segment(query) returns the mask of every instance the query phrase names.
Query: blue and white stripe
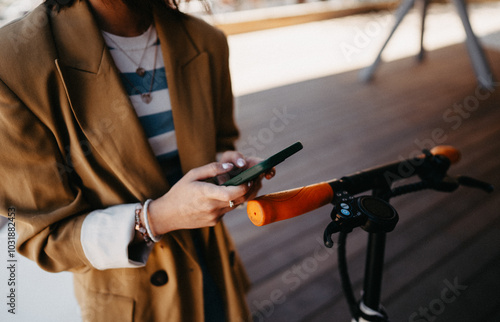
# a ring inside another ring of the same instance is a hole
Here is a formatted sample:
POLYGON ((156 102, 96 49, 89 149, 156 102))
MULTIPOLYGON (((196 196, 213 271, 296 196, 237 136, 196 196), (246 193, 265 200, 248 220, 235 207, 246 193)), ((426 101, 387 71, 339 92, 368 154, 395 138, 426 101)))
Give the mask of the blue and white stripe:
POLYGON ((104 38, 117 67, 121 72, 120 76, 127 93, 143 127, 152 149, 162 167, 167 173, 167 177, 172 184, 182 176, 178 159, 178 153, 173 119, 164 63, 159 41, 154 26, 151 26, 146 32, 136 37, 122 37, 103 32, 104 38), (141 98, 141 94, 151 92, 152 101, 147 105, 141 98), (144 77, 137 75, 136 70, 139 65, 147 71, 144 77), (155 78, 151 87, 153 73, 155 78))

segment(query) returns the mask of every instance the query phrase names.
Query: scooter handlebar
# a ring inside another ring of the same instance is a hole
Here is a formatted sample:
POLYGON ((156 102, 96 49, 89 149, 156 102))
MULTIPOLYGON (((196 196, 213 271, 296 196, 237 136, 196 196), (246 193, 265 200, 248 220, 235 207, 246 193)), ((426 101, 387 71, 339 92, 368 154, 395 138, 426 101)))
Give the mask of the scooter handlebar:
POLYGON ((255 226, 262 226, 274 222, 292 218, 303 214, 328 204, 333 198, 333 190, 327 182, 323 182, 307 186, 270 194, 262 196, 248 202, 247 207, 247 212, 250 219, 255 226))
MULTIPOLYGON (((248 202, 247 207, 247 214, 254 225, 261 226, 301 215, 326 205, 333 200, 334 192, 331 186, 328 182, 322 182, 307 186, 260 196, 248 202)), ((449 159, 452 164, 458 162, 460 158, 460 152, 456 149, 450 146, 438 146, 430 150, 433 155, 442 155, 449 159)))

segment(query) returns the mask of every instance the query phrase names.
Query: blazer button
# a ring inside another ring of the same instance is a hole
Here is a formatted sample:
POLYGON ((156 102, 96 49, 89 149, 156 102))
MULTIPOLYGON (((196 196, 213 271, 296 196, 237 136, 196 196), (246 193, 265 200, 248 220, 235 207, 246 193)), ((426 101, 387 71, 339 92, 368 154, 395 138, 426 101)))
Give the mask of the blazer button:
POLYGON ((165 285, 168 281, 168 276, 165 270, 159 270, 152 274, 152 275, 150 279, 151 283, 155 286, 160 286, 165 285))

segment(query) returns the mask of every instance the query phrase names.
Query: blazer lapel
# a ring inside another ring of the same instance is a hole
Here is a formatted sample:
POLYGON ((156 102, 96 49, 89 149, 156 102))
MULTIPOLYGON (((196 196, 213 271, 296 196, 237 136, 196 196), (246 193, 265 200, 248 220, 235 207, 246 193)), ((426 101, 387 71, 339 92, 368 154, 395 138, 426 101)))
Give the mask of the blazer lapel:
POLYGON ((120 179, 139 200, 156 197, 153 193, 164 192, 168 189, 168 185, 151 149, 141 125, 120 80, 118 71, 106 47, 101 33, 96 24, 86 1, 78 1, 70 8, 63 10, 52 18, 54 37, 59 56, 56 62, 60 76, 65 86, 72 110, 79 125, 90 143, 115 172, 120 179))
MULTIPOLYGON (((183 19, 189 19, 182 15, 165 10, 155 12, 155 24, 160 40, 164 61, 169 91, 180 159, 184 173, 193 168, 204 165, 215 160, 216 148, 213 108, 213 95, 210 81, 211 79, 209 57, 207 53, 199 50, 195 44, 183 19)), ((185 230, 170 233, 193 258, 196 254, 190 231, 185 230)), ((206 241, 208 228, 201 229, 203 237, 206 241)))
POLYGON ((214 125, 213 98, 211 83, 211 76, 209 60, 209 55, 197 48, 189 32, 184 19, 191 19, 179 14, 168 11, 155 12, 155 24, 161 43, 170 95, 180 160, 184 173, 193 168, 201 166, 214 161, 216 152, 216 130, 214 125))

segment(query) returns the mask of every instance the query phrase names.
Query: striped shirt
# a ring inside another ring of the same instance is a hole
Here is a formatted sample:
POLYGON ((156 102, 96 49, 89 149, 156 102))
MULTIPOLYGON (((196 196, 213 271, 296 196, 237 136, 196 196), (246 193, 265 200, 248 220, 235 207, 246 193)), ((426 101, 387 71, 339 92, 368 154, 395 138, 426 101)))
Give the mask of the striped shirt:
POLYGON ((117 67, 123 84, 148 139, 150 145, 168 180, 172 185, 182 177, 179 160, 173 119, 166 75, 162 53, 156 31, 153 25, 144 33, 135 37, 121 37, 103 31, 104 38, 117 67), (148 104, 142 99, 142 95, 150 95, 152 99, 148 104), (141 77, 136 71, 139 66, 145 70, 145 74, 141 77))

